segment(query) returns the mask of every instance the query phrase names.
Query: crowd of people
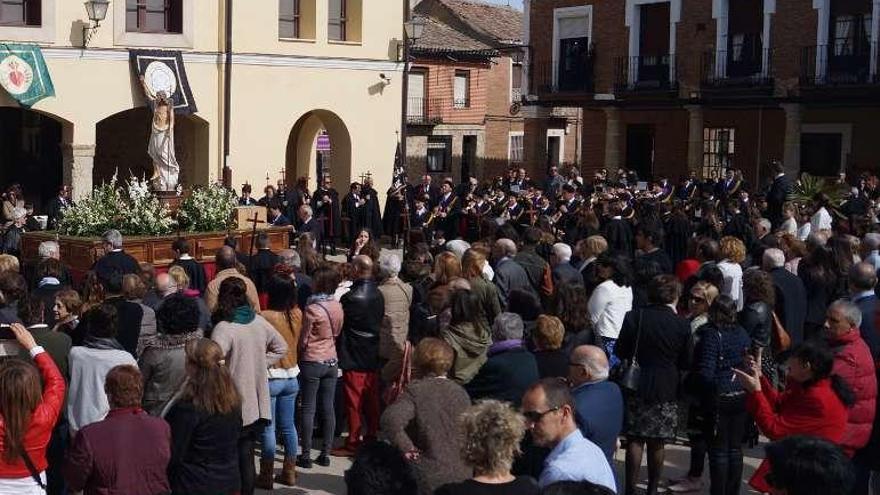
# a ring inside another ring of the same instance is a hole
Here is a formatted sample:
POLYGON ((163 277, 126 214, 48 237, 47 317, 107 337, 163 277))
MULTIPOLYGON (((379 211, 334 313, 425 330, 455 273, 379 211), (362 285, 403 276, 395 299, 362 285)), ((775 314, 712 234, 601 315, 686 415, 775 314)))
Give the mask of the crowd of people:
POLYGON ((455 188, 449 179, 435 192, 429 175, 416 187, 399 180, 389 193, 383 222, 370 184, 360 184, 334 213, 338 197, 327 180, 313 196, 299 183, 297 198, 271 190, 258 202, 243 190, 240 203, 266 205, 275 225, 289 224, 298 235, 290 249, 272 253, 267 235, 258 235, 253 256, 237 253, 232 242, 217 251, 213 273, 194 260, 185 238, 174 242, 175 262, 165 271, 138 262, 124 250, 122 235, 112 230, 103 235, 104 254, 87 274, 70 274, 54 241, 41 243, 38 260, 0 254, 0 378, 0 493, 244 494, 297 484, 297 472, 330 465, 332 456, 354 459, 344 478, 350 494, 637 494, 642 460, 647 457, 646 492, 738 494, 748 485, 759 492, 795 495, 880 492, 880 428, 876 412, 880 337, 876 328, 880 229, 872 207, 880 195, 873 177, 860 178, 843 205, 821 194, 803 205, 791 202, 792 185, 779 167, 765 190, 749 189, 735 171, 715 183, 687 179, 646 183, 625 172, 612 181, 603 170, 586 182, 575 169, 564 176, 554 168, 540 186, 515 168, 508 177, 482 186, 472 179, 455 188), (664 477, 665 446, 679 440, 690 447, 689 471, 680 480, 664 477), (758 472, 744 481, 743 449, 763 436, 771 440, 758 472), (337 233, 351 245, 344 263, 324 259, 321 246, 334 250, 337 233), (405 241, 404 256, 381 248, 382 233, 405 241), (624 475, 615 475, 615 455, 623 451, 624 475), (299 212, 291 222, 284 209, 299 212))

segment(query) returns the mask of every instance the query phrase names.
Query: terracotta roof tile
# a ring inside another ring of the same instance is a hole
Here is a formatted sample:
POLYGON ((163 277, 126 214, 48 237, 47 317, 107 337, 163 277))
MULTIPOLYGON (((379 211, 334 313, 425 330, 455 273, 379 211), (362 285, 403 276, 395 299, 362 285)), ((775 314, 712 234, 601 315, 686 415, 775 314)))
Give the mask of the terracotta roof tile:
POLYGON ((425 18, 426 24, 422 37, 415 43, 413 47, 415 51, 432 52, 475 52, 482 51, 493 52, 494 48, 455 29, 443 23, 436 19, 429 17, 425 18))
POLYGON ((480 0, 437 0, 446 6, 465 22, 472 26, 475 30, 483 32, 503 44, 513 44, 522 42, 523 13, 511 7, 489 4, 480 0))

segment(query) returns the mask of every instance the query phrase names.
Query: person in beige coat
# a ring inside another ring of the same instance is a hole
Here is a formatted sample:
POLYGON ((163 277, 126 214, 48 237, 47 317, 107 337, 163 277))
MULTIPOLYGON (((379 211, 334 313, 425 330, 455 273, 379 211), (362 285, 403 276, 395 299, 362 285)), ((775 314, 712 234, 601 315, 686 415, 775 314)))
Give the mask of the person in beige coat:
POLYGON ((236 278, 242 280, 245 284, 248 303, 254 311, 259 312, 260 308, 259 298, 255 285, 250 279, 238 272, 236 268, 236 261, 235 252, 230 246, 224 246, 217 252, 216 261, 217 272, 213 280, 207 285, 204 296, 207 307, 213 313, 217 307, 219 289, 224 280, 231 278, 236 278))
POLYGON ((379 262, 381 274, 386 280, 378 287, 385 300, 385 314, 381 328, 379 346, 379 356, 386 361, 380 376, 385 383, 392 383, 400 374, 404 359, 407 342, 410 310, 413 294, 413 288, 398 277, 401 267, 401 260, 397 255, 388 253, 380 256, 379 262))

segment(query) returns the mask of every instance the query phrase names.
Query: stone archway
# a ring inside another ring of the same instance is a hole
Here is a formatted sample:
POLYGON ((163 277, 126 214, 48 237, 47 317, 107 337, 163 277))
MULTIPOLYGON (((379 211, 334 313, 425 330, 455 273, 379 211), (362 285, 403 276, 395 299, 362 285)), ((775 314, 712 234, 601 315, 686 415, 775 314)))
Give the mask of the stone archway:
POLYGON ((25 195, 25 201, 34 204, 36 211, 41 212, 49 201, 57 194, 59 188, 65 180, 64 144, 70 141, 73 127, 71 123, 52 115, 18 107, 0 107, 0 183, 6 186, 16 183, 21 185, 25 195))
MULTIPOLYGON (((109 181, 117 170, 119 181, 125 181, 130 175, 149 178, 154 171, 147 151, 152 115, 151 111, 145 107, 139 107, 114 114, 96 123, 96 146, 94 162, 94 183, 99 184, 109 181)), ((175 120, 175 149, 177 158, 181 168, 180 179, 182 185, 189 186, 208 183, 209 177, 209 123, 196 115, 176 115, 175 120)))
POLYGON ((300 177, 309 177, 309 190, 316 189, 318 178, 318 162, 319 158, 318 143, 319 136, 325 134, 329 143, 330 152, 322 151, 320 158, 326 165, 329 161, 329 173, 338 191, 346 191, 352 179, 351 166, 351 138, 347 127, 340 117, 331 111, 323 110, 313 110, 301 116, 293 126, 288 138, 285 165, 285 182, 292 185, 300 177))

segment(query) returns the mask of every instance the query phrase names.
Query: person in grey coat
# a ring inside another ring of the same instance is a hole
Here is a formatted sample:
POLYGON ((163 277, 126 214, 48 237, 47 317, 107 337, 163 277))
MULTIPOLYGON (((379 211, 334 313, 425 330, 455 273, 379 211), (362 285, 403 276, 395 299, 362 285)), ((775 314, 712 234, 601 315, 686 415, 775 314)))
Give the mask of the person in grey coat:
POLYGON ((406 458, 411 461, 418 478, 419 495, 429 495, 444 484, 463 481, 471 476, 471 471, 459 456, 464 437, 458 422, 459 415, 470 406, 470 399, 464 389, 454 381, 445 379, 454 359, 453 349, 442 340, 429 337, 419 342, 414 354, 414 362, 418 379, 409 384, 399 399, 387 408, 381 418, 380 435, 403 452, 406 458))
POLYGON ((552 246, 551 259, 552 270, 551 270, 554 288, 565 283, 583 285, 583 278, 581 272, 573 266, 570 262, 572 254, 572 249, 568 244, 562 243, 557 243, 552 246))
POLYGON ((180 294, 175 294, 165 299, 159 310, 157 318, 160 323, 161 333, 148 342, 138 361, 138 365, 142 374, 144 385, 143 408, 151 415, 158 416, 165 405, 179 389, 186 376, 185 363, 185 348, 188 342, 199 339, 203 334, 198 328, 199 317, 197 303, 192 299, 180 294))
POLYGON ((502 310, 506 310, 508 303, 508 299, 511 292, 517 289, 534 293, 535 291, 530 282, 527 274, 523 268, 513 260, 517 253, 517 248, 515 243, 509 239, 503 238, 497 240, 494 245, 492 251, 492 257, 495 262, 495 276, 493 280, 498 290, 499 299, 502 310))

